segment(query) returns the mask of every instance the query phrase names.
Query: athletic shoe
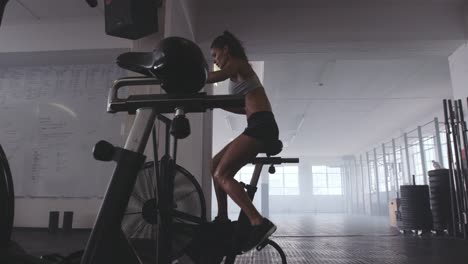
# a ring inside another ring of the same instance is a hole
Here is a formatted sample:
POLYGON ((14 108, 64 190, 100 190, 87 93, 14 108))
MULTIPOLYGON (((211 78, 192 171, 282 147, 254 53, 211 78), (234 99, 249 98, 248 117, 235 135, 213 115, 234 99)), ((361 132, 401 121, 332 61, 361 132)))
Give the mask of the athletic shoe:
POLYGON ((275 232, 277 228, 271 221, 266 218, 263 218, 263 222, 259 225, 251 226, 251 230, 249 236, 249 238, 247 242, 241 251, 245 252, 249 251, 255 248, 260 244, 266 240, 275 232))

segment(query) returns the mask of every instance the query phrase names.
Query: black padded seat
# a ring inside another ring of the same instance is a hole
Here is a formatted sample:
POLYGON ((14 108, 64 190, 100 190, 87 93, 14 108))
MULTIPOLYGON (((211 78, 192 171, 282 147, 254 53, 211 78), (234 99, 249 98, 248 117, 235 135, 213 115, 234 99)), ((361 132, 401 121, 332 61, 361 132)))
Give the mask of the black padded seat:
POLYGON ((154 74, 152 73, 157 65, 161 63, 161 54, 153 52, 127 52, 122 54, 117 57, 117 65, 122 68, 135 72, 145 75, 145 76, 154 77, 154 74))
POLYGON ((274 140, 276 141, 267 142, 265 146, 265 149, 261 151, 261 153, 265 153, 268 157, 277 155, 278 154, 282 151, 283 145, 282 141, 280 140, 274 140))

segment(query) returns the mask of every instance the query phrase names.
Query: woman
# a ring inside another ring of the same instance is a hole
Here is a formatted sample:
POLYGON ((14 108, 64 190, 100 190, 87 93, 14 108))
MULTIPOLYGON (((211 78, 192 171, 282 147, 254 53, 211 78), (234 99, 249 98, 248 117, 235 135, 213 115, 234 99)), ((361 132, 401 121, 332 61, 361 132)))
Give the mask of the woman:
POLYGON ((221 70, 210 72, 206 83, 215 83, 229 79, 229 90, 231 94, 240 94, 245 95, 245 108, 225 108, 225 110, 235 113, 246 115, 248 125, 244 132, 232 141, 213 157, 211 170, 214 181, 215 190, 218 203, 218 214, 214 221, 220 222, 229 221, 227 210, 227 194, 242 209, 247 216, 252 226, 249 242, 244 246, 244 252, 252 249, 269 237, 276 230, 276 226, 267 219, 261 216, 238 181, 234 179, 235 174, 245 165, 265 149, 265 145, 277 140, 279 135, 278 127, 274 118, 269 100, 259 79, 249 63, 241 42, 229 32, 225 31, 222 35, 216 37, 211 46, 211 54, 215 63, 221 70))

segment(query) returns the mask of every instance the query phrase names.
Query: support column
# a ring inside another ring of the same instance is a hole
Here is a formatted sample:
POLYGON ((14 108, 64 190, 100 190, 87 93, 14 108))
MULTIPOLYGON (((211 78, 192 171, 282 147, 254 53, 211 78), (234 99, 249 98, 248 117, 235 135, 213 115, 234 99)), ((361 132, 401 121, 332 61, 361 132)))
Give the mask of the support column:
POLYGON ((406 164, 407 172, 407 182, 410 186, 412 184, 412 180, 411 173, 410 163, 409 150, 408 137, 407 133, 404 133, 404 143, 406 164))
MULTIPOLYGON (((394 161, 393 163, 395 182, 395 187, 396 197, 399 198, 399 192, 400 192, 399 188, 398 169, 397 163, 396 146, 395 139, 392 139, 392 143, 393 157, 394 161)), ((401 153, 400 154, 401 156, 401 153)))
POLYGON ((435 132, 435 145, 437 156, 438 161, 443 168, 444 166, 444 162, 442 148, 440 133, 440 128, 438 119, 437 116, 434 120, 435 132))
POLYGON ((378 212, 379 216, 381 212, 380 192, 379 179, 378 167, 377 160, 377 151, 375 147, 374 149, 374 169, 376 185, 377 199, 378 208, 378 212))
POLYGON ((365 198, 365 180, 363 164, 362 157, 362 153, 360 156, 360 168, 361 172, 362 190, 362 197, 363 211, 364 215, 366 213, 365 198))
POLYGON ((368 184, 369 194, 370 214, 372 215, 373 210, 372 207, 372 190, 371 186, 372 182, 371 177, 371 172, 369 156, 369 152, 366 152, 366 158, 368 173, 368 184))
POLYGON ((390 199, 389 195, 389 191, 388 180, 389 176, 387 162, 387 157, 386 153, 385 144, 382 144, 382 150, 383 160, 385 183, 386 198, 387 202, 386 201, 386 206, 388 206, 390 199))

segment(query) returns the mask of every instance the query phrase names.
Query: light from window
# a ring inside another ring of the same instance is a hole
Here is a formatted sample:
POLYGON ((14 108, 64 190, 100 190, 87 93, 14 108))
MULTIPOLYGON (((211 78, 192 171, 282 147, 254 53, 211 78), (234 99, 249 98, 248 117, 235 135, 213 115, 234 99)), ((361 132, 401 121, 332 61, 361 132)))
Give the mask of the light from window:
POLYGON ((244 182, 245 184, 249 184, 253 174, 254 170, 254 166, 252 165, 247 165, 243 167, 242 167, 235 176, 234 178, 238 181, 240 182, 244 182))
POLYGON ((342 195, 341 168, 339 167, 317 166, 312 166, 313 188, 313 195, 342 195))
POLYGON ((269 174, 269 195, 300 195, 299 187, 299 183, 298 166, 277 166, 275 174, 269 174))

